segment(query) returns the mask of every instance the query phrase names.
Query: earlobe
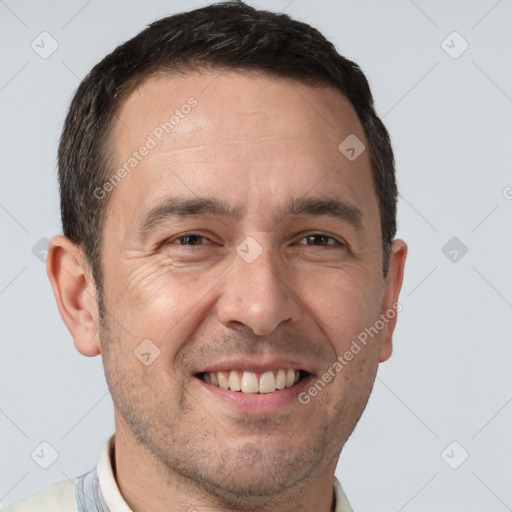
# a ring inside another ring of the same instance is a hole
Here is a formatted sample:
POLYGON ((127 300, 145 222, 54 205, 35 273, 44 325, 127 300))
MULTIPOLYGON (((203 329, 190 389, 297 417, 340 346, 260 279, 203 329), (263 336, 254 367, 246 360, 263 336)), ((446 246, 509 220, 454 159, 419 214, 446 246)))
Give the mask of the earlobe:
POLYGON ((384 326, 381 331, 380 341, 379 362, 383 362, 390 358, 393 348, 392 335, 396 325, 398 312, 401 308, 399 305, 399 294, 402 286, 404 269, 407 253, 407 245, 403 240, 395 239, 392 244, 388 272, 385 281, 381 313, 384 326))
POLYGON ((100 353, 98 316, 98 310, 96 296, 96 291, 90 270, 85 257, 81 249, 64 236, 59 235, 52 238, 48 250, 46 268, 61 317, 73 337, 77 350, 85 356, 95 356, 100 353))

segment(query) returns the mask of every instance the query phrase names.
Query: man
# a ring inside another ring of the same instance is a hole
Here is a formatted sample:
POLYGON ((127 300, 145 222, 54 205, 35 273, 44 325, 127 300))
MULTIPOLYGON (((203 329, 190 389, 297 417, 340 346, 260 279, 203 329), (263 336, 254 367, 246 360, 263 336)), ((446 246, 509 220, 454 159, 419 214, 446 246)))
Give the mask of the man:
POLYGON ((70 106, 58 151, 63 235, 51 239, 47 269, 61 315, 82 355, 101 355, 115 410, 115 434, 107 442, 96 469, 72 481, 63 481, 6 510, 13 511, 273 511, 347 512, 352 509, 334 473, 342 449, 366 406, 379 363, 389 358, 406 253, 406 243, 395 239, 397 196, 392 149, 386 129, 376 115, 367 81, 357 66, 339 55, 318 31, 287 16, 257 10, 242 3, 227 2, 161 19, 103 59, 81 83, 70 106))

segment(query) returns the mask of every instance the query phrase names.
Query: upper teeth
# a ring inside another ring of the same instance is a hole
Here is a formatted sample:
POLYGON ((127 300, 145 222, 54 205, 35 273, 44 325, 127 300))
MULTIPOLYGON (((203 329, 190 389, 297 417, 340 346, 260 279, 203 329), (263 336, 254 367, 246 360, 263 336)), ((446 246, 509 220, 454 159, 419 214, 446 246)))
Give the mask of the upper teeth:
POLYGON ((290 387, 300 379, 300 370, 288 369, 281 369, 276 371, 269 371, 259 374, 247 371, 229 371, 207 372, 203 374, 203 381, 226 390, 229 389, 233 391, 241 391, 245 393, 269 393, 286 387, 290 387))

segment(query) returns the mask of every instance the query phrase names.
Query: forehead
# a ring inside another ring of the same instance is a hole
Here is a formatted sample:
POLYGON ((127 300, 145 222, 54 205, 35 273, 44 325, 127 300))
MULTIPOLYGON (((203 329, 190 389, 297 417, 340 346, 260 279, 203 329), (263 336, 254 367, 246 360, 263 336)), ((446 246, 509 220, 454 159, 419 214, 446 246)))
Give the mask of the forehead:
POLYGON ((211 195, 236 203, 268 207, 281 196, 298 197, 310 193, 349 197, 370 214, 375 214, 377 201, 374 195, 368 151, 364 151, 355 161, 351 161, 339 151, 339 145, 348 137, 354 136, 367 146, 362 126, 350 102, 338 91, 332 87, 311 86, 297 81, 262 74, 234 71, 197 71, 175 76, 161 75, 147 79, 127 97, 118 112, 111 133, 111 150, 116 164, 114 172, 124 168, 123 176, 112 192, 111 211, 124 223, 172 192, 180 196, 211 195))
POLYGON ((359 120, 349 100, 332 86, 311 86, 295 80, 272 76, 262 73, 223 70, 215 72, 198 71, 170 76, 162 74, 147 79, 124 100, 113 126, 116 149, 121 149, 118 143, 135 148, 140 141, 140 136, 152 132, 175 115, 178 119, 172 119, 173 146, 176 150, 183 144, 201 140, 206 131, 209 141, 235 142, 254 141, 258 132, 266 134, 267 140, 286 137, 301 139, 307 138, 313 146, 324 145, 336 148, 340 137, 348 130, 364 139, 364 134, 359 120), (191 116, 182 111, 190 98, 195 98, 198 108, 191 108, 191 116), (184 113, 190 119, 182 123, 184 113), (270 124, 258 126, 263 120, 270 124))

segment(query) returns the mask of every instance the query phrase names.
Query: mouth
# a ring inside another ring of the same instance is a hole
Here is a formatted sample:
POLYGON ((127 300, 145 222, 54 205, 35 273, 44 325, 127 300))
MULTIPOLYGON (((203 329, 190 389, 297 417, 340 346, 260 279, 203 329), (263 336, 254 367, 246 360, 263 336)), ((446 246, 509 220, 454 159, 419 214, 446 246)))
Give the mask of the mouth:
POLYGON ((270 369, 260 373, 244 370, 206 371, 194 375, 205 383, 223 390, 243 393, 248 394, 263 394, 278 393, 281 391, 294 386, 311 375, 311 373, 302 369, 283 368, 281 369, 270 369))

